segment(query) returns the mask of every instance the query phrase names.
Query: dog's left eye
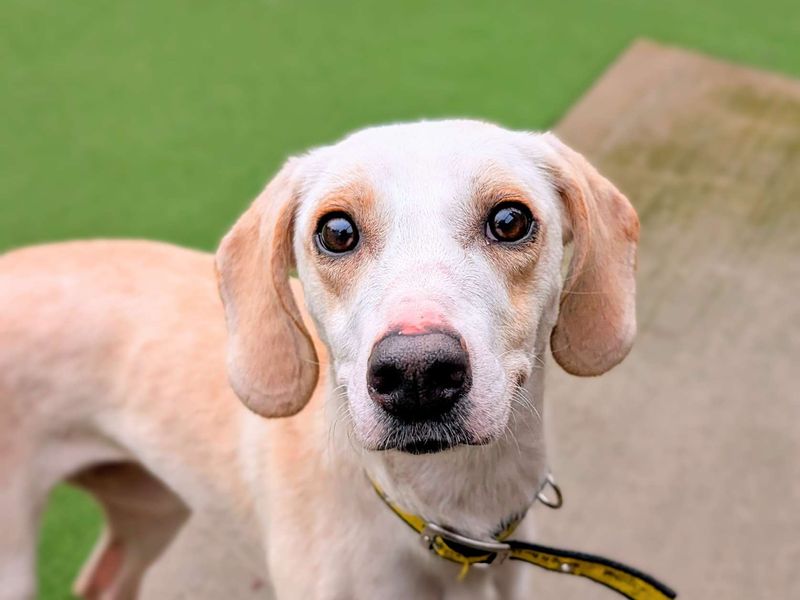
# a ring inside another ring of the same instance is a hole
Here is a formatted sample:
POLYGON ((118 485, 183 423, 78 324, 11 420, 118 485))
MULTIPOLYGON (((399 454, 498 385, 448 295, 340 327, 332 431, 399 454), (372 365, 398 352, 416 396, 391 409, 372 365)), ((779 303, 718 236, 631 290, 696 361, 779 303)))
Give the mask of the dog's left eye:
POLYGON ((535 220, 530 211, 524 204, 517 202, 505 202, 494 207, 489 216, 486 223, 486 234, 489 239, 497 242, 508 243, 518 242, 533 236, 537 229, 535 220))
POLYGON ((321 250, 330 254, 341 254, 351 251, 357 246, 359 239, 359 234, 355 224, 349 216, 343 213, 335 213, 324 216, 320 221, 317 227, 317 232, 315 236, 316 243, 321 250))

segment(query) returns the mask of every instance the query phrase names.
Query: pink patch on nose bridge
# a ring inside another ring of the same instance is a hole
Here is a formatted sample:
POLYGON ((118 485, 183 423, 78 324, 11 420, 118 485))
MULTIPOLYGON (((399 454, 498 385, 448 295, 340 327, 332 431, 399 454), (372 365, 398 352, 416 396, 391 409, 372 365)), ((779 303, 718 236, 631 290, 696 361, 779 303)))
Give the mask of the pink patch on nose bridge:
POLYGON ((443 329, 447 327, 447 323, 440 311, 434 306, 405 303, 393 314, 393 316, 388 330, 403 335, 410 335, 421 334, 443 329))
POLYGON ((437 324, 438 323, 421 321, 417 323, 407 323, 390 327, 390 330, 395 331, 399 334, 404 335, 410 335, 427 333, 435 329, 438 329, 437 324))

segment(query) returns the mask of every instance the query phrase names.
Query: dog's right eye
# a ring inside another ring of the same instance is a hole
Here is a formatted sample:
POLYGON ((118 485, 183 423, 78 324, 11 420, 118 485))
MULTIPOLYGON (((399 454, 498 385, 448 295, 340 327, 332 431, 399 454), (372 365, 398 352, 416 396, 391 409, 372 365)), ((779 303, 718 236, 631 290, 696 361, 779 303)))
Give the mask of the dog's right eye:
POLYGON ((332 213, 321 218, 317 227, 317 231, 315 238, 317 245, 321 251, 330 254, 341 254, 349 252, 355 249, 359 241, 359 234, 356 226, 348 215, 343 213, 332 213))

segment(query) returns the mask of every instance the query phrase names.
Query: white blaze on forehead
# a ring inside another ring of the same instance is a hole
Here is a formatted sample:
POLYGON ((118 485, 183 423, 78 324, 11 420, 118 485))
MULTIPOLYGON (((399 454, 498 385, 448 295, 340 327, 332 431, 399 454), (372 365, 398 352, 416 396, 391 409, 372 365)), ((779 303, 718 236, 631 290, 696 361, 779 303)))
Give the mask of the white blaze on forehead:
MULTIPOLYGON (((469 121, 442 121, 382 126, 362 130, 331 146, 311 151, 305 170, 314 181, 309 191, 337 185, 343 175, 357 169, 367 175, 372 183, 380 187, 386 184, 400 186, 399 191, 409 191, 432 184, 438 187, 445 183, 456 184, 464 191, 474 178, 487 163, 513 164, 523 157, 514 141, 519 135, 489 124, 469 121)), ((450 188, 450 194, 459 190, 450 188)))

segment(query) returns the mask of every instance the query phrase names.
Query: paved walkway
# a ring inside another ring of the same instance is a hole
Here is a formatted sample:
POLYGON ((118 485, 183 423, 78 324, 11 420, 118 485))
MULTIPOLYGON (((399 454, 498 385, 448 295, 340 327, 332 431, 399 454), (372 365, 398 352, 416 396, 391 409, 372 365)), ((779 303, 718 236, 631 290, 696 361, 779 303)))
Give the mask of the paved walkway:
MULTIPOLYGON (((536 509, 543 540, 607 554, 654 572, 688 599, 800 598, 800 235, 800 82, 641 41, 621 57, 557 127, 558 134, 582 152, 627 193, 642 218, 638 310, 641 331, 631 356, 615 371, 597 380, 578 380, 551 368, 547 398, 552 461, 566 494, 567 504, 559 514, 536 509)), ((540 598, 614 598, 615 594, 580 581, 544 574, 540 598)))

